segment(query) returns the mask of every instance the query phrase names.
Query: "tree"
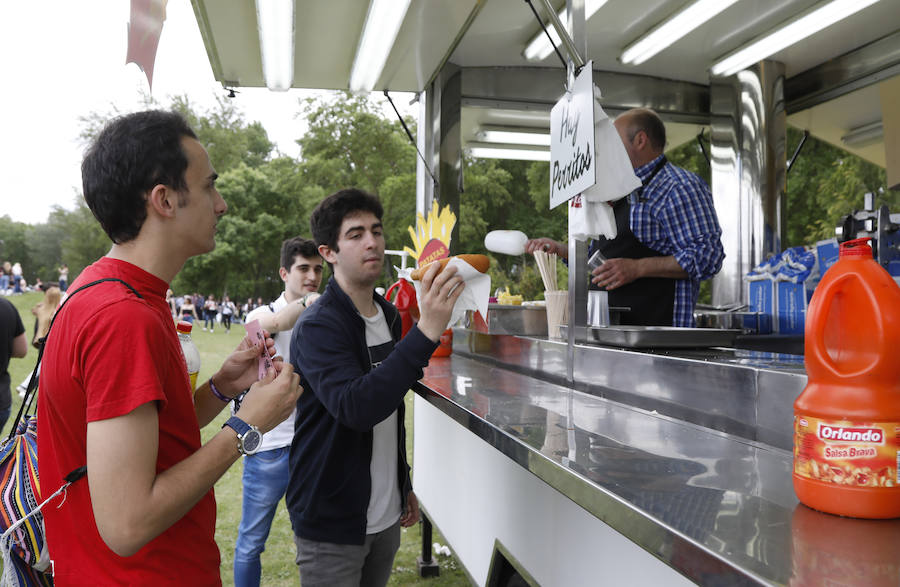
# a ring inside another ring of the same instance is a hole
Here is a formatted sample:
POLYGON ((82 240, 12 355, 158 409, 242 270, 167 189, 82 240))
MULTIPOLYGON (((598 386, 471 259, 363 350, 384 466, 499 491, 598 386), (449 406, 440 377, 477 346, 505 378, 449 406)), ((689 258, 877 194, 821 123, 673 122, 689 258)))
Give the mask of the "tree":
POLYGON ((170 109, 181 113, 197 135, 198 139, 207 149, 213 168, 220 172, 236 168, 242 163, 252 168, 257 168, 267 162, 275 146, 269 139, 261 123, 256 121, 247 123, 242 113, 231 99, 220 95, 216 95, 216 105, 212 110, 198 111, 191 103, 186 95, 174 97, 170 109))
POLYGON ((28 233, 29 225, 21 222, 13 221, 7 214, 0 218, 0 263, 8 261, 12 264, 19 262, 23 268, 23 274, 27 281, 31 281, 33 274, 31 251, 28 240, 28 233))
MULTIPOLYGON (((344 92, 330 96, 307 100, 304 111, 310 128, 298 142, 302 150, 301 170, 300 205, 310 211, 326 196, 340 189, 354 187, 372 193, 380 198, 385 212, 383 221, 387 249, 401 249, 408 241, 407 227, 415 224, 416 154, 399 122, 384 119, 373 99, 344 92)), ((385 259, 384 275, 386 284, 394 280, 392 266, 397 260, 385 259)))
MULTIPOLYGON (((883 169, 843 150, 810 136, 787 178, 785 214, 785 246, 810 245, 819 240, 833 237, 842 217, 863 207, 864 194, 868 192, 879 194, 879 201, 894 209, 900 204, 900 194, 888 192, 886 188, 886 175, 883 169)), ((801 139, 801 131, 788 127, 788 144, 797 145, 801 139)))

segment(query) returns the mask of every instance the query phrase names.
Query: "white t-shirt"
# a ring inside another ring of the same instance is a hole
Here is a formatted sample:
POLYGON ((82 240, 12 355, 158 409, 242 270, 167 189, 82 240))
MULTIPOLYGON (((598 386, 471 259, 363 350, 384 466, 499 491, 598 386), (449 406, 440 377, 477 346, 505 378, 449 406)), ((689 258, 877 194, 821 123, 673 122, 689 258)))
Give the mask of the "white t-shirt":
MULTIPOLYGON (((398 411, 394 410, 391 415, 376 425, 373 431, 373 444, 370 465, 371 491, 367 514, 367 534, 373 534, 384 530, 397 522, 401 514, 401 499, 398 481, 398 411)), ((366 339, 373 370, 390 354, 394 344, 383 310, 380 305, 376 304, 377 314, 371 318, 362 316, 366 324, 366 339)))
MULTIPOLYGON (((296 406, 290 416, 269 432, 264 434, 260 450, 262 451, 271 450, 288 446, 292 443, 296 410, 296 406)), ((267 305, 263 305, 250 312, 246 317, 247 322, 257 319, 264 315, 276 312, 287 306, 288 302, 283 294, 272 303, 272 309, 267 305)), ((286 363, 290 362, 289 354, 292 328, 278 333, 273 337, 277 354, 283 357, 286 363)))

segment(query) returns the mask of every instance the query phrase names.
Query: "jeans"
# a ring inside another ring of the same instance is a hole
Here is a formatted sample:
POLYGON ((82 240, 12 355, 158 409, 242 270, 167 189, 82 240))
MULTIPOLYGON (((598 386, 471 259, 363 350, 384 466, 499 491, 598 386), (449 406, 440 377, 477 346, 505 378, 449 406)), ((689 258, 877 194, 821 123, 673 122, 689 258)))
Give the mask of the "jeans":
POLYGON ((9 287, 9 283, 10 279, 8 275, 4 274, 5 275, 0 276, 0 293, 5 294, 9 287))
POLYGON ((284 495, 287 487, 289 475, 289 447, 283 447, 244 457, 242 514, 235 548, 234 563, 234 582, 236 587, 251 585, 256 586, 260 584, 261 570, 260 555, 265 550, 265 545, 278 504, 284 495))

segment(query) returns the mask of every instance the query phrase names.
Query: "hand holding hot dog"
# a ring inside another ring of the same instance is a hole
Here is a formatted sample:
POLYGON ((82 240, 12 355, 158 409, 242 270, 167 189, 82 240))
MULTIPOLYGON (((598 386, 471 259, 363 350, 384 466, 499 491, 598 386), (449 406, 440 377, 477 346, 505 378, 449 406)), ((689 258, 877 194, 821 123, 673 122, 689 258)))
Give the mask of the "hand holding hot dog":
POLYGON ((440 263, 431 263, 421 279, 421 285, 418 303, 421 317, 418 323, 419 330, 432 341, 438 342, 442 333, 446 330, 454 306, 465 286, 462 279, 457 273, 457 268, 452 266, 445 269, 440 263))

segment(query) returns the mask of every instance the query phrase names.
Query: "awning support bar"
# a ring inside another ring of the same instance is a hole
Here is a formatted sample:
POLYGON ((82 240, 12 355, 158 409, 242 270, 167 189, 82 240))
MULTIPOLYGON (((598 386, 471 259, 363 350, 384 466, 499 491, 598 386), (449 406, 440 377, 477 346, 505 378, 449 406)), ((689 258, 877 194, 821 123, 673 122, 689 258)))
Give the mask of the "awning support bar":
POLYGON ((808 130, 804 130, 803 136, 797 146, 791 158, 787 164, 786 175, 789 173, 792 167, 796 161, 804 145, 810 134, 808 130))
POLYGON ((575 44, 568 31, 559 19, 557 14, 550 4, 549 0, 538 0, 543 6, 549 17, 550 22, 559 35, 563 46, 568 56, 574 64, 576 71, 581 69, 585 65, 585 61, 576 49, 575 44))

